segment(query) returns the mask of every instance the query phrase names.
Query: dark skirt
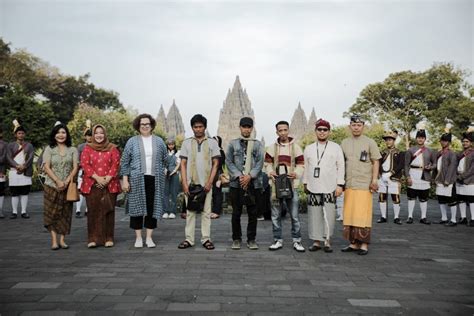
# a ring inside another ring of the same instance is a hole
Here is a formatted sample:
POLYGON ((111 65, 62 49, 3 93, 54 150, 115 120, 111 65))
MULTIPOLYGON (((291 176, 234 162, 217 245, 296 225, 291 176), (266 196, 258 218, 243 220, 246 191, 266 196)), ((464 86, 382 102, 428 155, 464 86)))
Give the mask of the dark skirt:
POLYGON ((64 235, 70 234, 71 223, 72 219, 73 203, 66 200, 67 190, 59 191, 45 184, 44 189, 44 227, 49 231, 53 231, 59 234, 64 235))
POLYGON ((364 228, 352 226, 347 226, 347 225, 343 227, 343 238, 349 241, 353 244, 360 243, 370 243, 371 230, 372 229, 368 227, 364 228))
POLYGON ((117 195, 116 193, 111 193, 106 189, 100 189, 94 186, 93 186, 89 194, 85 195, 88 212, 87 213, 88 239, 88 243, 94 242, 98 245, 103 245, 108 241, 114 241, 115 210, 117 195))

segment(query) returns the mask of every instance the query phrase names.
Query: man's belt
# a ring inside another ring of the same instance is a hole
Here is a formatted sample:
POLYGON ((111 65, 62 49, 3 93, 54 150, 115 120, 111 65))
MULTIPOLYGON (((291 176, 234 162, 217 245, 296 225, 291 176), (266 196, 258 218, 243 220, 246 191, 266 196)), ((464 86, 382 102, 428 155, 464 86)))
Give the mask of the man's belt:
POLYGON ((424 169, 424 167, 420 166, 410 166, 410 168, 415 169, 424 169))

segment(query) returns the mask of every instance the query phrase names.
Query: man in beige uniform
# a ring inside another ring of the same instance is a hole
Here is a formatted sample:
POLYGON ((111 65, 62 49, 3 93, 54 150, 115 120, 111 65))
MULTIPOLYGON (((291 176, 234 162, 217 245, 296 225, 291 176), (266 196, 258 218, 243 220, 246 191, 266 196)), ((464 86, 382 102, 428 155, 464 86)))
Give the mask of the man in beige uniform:
POLYGON ((345 168, 346 172, 345 179, 344 216, 343 223, 344 227, 343 232, 344 238, 350 241, 350 245, 342 249, 343 252, 356 252, 360 255, 366 255, 368 252, 368 245, 370 242, 370 235, 372 223, 372 193, 378 191, 378 181, 379 161, 381 155, 377 145, 374 140, 369 138, 362 134, 364 127, 364 121, 357 115, 352 115, 350 125, 351 137, 344 139, 341 145, 345 159, 345 168))

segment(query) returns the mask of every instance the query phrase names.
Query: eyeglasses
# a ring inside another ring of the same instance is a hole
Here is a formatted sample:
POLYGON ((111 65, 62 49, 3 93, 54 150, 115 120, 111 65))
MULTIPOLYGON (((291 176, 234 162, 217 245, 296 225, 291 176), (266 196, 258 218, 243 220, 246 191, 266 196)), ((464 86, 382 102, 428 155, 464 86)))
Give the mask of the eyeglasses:
POLYGON ((141 123, 140 126, 143 127, 151 127, 151 123, 141 123))
POLYGON ((317 131, 322 132, 326 132, 330 130, 326 128, 325 128, 317 128, 317 131))

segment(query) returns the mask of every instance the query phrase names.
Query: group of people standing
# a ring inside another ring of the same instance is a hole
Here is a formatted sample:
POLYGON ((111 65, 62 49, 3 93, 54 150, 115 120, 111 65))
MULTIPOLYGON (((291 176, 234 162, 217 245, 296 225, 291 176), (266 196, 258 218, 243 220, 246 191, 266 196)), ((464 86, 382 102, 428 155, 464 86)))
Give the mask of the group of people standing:
MULTIPOLYGON (((232 249, 239 250, 242 246, 241 216, 245 205, 248 217, 246 244, 251 251, 259 249, 257 242, 258 203, 267 187, 271 187, 271 214, 273 237, 269 250, 275 251, 283 248, 282 212, 288 211, 291 222, 292 247, 298 252, 305 252, 301 239, 298 187, 302 181, 308 204, 308 233, 312 242, 308 251, 333 252, 331 241, 334 231, 336 216, 336 199, 344 193, 343 237, 350 243, 342 251, 367 255, 370 241, 372 222, 372 194, 378 191, 381 214, 378 224, 387 222, 387 200, 390 193, 394 209, 394 223, 401 225, 400 214, 400 193, 402 177, 406 178, 408 186, 408 224, 413 223, 413 212, 416 198, 420 200, 421 216, 420 223, 430 224, 426 217, 427 202, 431 181, 434 180, 442 216, 440 223, 456 226, 456 205, 460 206, 461 222, 474 226, 474 197, 473 130, 462 134, 463 153, 456 155, 449 147, 452 135, 448 132, 441 136, 442 148, 437 154, 425 147, 426 135, 424 129, 416 132, 417 145, 404 153, 395 148, 396 131, 388 131, 383 137, 387 146, 381 153, 374 140, 362 134, 365 124, 360 116, 352 115, 349 126, 351 135, 339 145, 329 140, 332 125, 322 118, 315 122, 316 141, 303 150, 289 132, 289 123, 281 120, 275 124, 277 140, 266 148, 252 136, 254 123, 251 117, 242 117, 239 123, 240 137, 230 141, 225 152, 221 147, 223 142, 219 137, 211 138, 206 135, 207 119, 200 114, 193 115, 190 123, 194 136, 185 139, 179 152, 174 139, 165 141, 152 133, 157 123, 150 114, 141 114, 134 119, 133 127, 139 133, 128 140, 121 155, 116 145, 109 142, 105 126, 99 124, 87 127, 84 133, 87 141, 76 149, 73 145, 67 125, 58 122, 51 131, 50 140, 42 155, 44 176, 44 225, 51 235, 51 249, 68 249, 65 237, 70 233, 74 202, 68 198, 68 189, 80 173, 80 190, 87 203, 88 248, 114 246, 115 207, 118 193, 126 192, 125 208, 130 217, 130 228, 135 231, 135 248, 154 247, 153 232, 160 218, 176 218, 177 199, 180 184, 186 200, 182 217, 186 219, 185 238, 177 247, 183 249, 195 246, 196 217, 201 216, 201 245, 209 251, 215 248, 211 235, 211 219, 219 217, 219 210, 222 206, 222 181, 228 181, 232 210, 232 249), (472 219, 466 220, 467 204, 470 208, 472 219), (447 219, 447 206, 451 207, 451 220, 447 219), (224 176, 223 164, 228 172, 224 176)), ((0 139, 0 206, 3 207, 6 167, 10 168, 9 179, 13 210, 11 218, 17 218, 19 200, 22 206, 21 217, 29 218, 26 208, 31 182, 34 148, 25 139, 26 129, 14 120, 15 142, 7 144, 0 139)))

